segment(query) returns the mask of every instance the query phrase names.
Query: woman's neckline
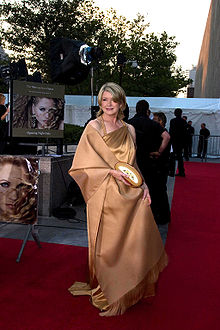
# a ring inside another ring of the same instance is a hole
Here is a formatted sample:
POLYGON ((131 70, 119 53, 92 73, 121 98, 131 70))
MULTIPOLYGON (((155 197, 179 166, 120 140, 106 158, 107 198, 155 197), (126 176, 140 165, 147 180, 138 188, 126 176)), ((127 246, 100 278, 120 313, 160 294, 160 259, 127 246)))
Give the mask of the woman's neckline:
POLYGON ((119 127, 118 127, 115 129, 108 132, 107 131, 106 127, 105 122, 110 123, 112 122, 110 121, 108 121, 104 120, 103 116, 101 116, 101 121, 103 125, 101 126, 103 126, 102 129, 103 127, 104 136, 108 134, 112 133, 120 129, 125 126, 122 120, 118 119, 116 120, 118 121, 123 125, 119 127))

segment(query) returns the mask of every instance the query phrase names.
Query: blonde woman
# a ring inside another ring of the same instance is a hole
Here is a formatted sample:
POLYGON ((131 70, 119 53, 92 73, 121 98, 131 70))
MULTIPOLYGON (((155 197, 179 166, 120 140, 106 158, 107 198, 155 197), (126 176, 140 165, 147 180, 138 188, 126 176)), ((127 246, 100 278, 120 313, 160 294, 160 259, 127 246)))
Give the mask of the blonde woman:
POLYGON ((37 161, 31 161, 25 158, 16 156, 0 156, 0 220, 2 221, 17 222, 31 224, 35 223, 37 219, 37 180, 38 178, 37 161))
POLYGON ((123 121, 123 112, 126 106, 126 97, 123 89, 117 84, 110 82, 102 86, 98 95, 99 110, 97 119, 90 121, 85 129, 80 141, 69 173, 79 185, 87 205, 90 283, 75 282, 69 290, 74 295, 89 294, 93 305, 101 310, 100 316, 109 316, 122 314, 131 306, 135 304, 140 300, 155 294, 155 287, 159 274, 167 264, 167 258, 160 235, 153 217, 150 206, 151 201, 148 188, 145 183, 139 188, 132 187, 127 181, 127 175, 114 168, 118 161, 125 162, 137 168, 136 161, 135 134, 134 128, 123 121))
POLYGON ((14 101, 13 118, 13 128, 28 128, 45 129, 64 130, 64 100, 59 98, 34 97, 17 95, 14 101))

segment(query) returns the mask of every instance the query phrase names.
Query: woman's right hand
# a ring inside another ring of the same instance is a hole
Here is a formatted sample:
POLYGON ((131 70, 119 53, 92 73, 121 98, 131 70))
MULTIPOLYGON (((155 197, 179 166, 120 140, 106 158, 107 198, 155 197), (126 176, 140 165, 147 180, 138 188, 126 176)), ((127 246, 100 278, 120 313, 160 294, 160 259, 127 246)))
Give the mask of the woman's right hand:
POLYGON ((128 181, 127 182, 125 178, 129 177, 128 176, 128 175, 118 170, 113 170, 111 169, 109 173, 115 178, 120 181, 121 181, 125 184, 129 186, 131 186, 131 185, 128 181))
POLYGON ((148 201, 148 205, 152 204, 151 203, 151 198, 148 187, 144 181, 141 187, 144 191, 143 196, 144 197, 141 199, 146 200, 148 201))

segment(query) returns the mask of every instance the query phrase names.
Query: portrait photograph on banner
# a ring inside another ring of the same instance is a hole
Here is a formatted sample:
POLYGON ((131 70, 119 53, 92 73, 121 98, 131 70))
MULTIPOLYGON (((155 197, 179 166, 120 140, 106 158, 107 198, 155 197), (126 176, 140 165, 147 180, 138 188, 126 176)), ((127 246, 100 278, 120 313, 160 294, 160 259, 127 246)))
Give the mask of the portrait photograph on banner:
POLYGON ((62 138, 64 130, 64 109, 65 103, 64 99, 65 91, 65 86, 61 85, 43 84, 24 81, 15 81, 13 83, 13 101, 11 114, 12 118, 12 137, 35 137, 58 138, 62 138))
POLYGON ((38 189, 39 163, 38 159, 32 158, 28 158, 17 156, 0 156, 0 221, 16 223, 33 224, 37 222, 38 189))

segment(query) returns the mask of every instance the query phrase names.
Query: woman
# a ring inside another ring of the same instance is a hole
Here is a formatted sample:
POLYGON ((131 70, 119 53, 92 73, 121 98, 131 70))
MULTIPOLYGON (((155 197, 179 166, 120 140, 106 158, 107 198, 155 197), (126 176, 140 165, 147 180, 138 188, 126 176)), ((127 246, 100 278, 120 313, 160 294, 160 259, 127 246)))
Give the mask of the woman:
POLYGON ((126 162, 137 168, 135 157, 135 132, 133 127, 122 121, 123 111, 126 106, 126 98, 123 89, 116 84, 110 82, 102 86, 98 95, 98 101, 100 108, 97 119, 90 121, 85 129, 80 141, 69 173, 76 181, 80 187, 87 205, 90 282, 88 286, 84 283, 76 282, 69 290, 73 295, 87 294, 91 296, 92 303, 102 311, 101 316, 110 316, 124 313, 126 309, 143 298, 154 295, 154 288, 160 272, 167 264, 167 257, 155 222, 150 207, 150 197, 148 189, 145 183, 139 188, 134 188, 129 185, 126 179, 126 174, 114 169, 118 161, 126 162))
POLYGON ((0 154, 3 154, 5 149, 8 132, 8 123, 6 123, 6 116, 8 115, 9 111, 9 105, 7 108, 5 105, 5 101, 6 99, 4 95, 0 93, 0 154))
MULTIPOLYGON (((169 172, 170 162, 170 154, 171 144, 169 140, 168 144, 162 153, 157 159, 157 166, 156 170, 157 175, 155 183, 158 188, 156 191, 157 203, 158 225, 165 225, 171 221, 171 215, 170 211, 169 200, 167 192, 167 181, 169 172)), ((162 112, 155 112, 153 115, 153 120, 159 123, 166 133, 167 129, 165 128, 167 121, 166 115, 162 112)), ((156 152, 150 153, 156 157, 157 157, 156 152)))
POLYGON ((32 224, 37 221, 37 179, 38 175, 37 164, 37 160, 32 161, 32 164, 28 159, 20 157, 14 156, 2 156, 0 159, 0 220, 3 221, 18 222, 32 224))
POLYGON ((59 98, 53 98, 21 96, 17 95, 17 96, 14 102, 13 119, 13 128, 30 128, 45 129, 64 130, 64 100, 59 98))

